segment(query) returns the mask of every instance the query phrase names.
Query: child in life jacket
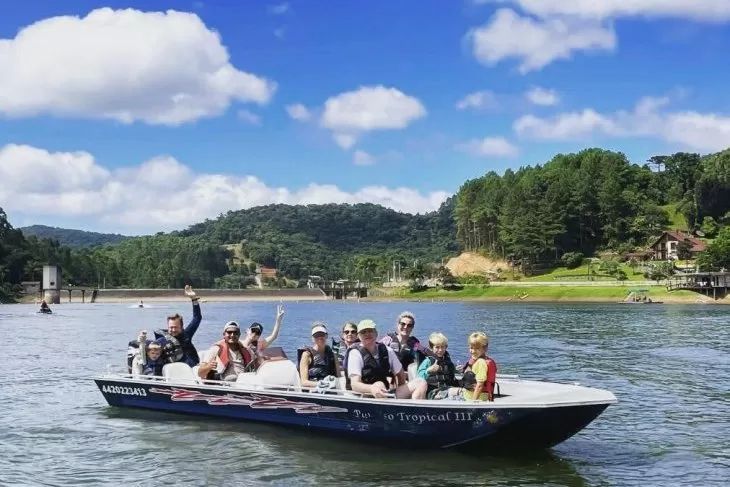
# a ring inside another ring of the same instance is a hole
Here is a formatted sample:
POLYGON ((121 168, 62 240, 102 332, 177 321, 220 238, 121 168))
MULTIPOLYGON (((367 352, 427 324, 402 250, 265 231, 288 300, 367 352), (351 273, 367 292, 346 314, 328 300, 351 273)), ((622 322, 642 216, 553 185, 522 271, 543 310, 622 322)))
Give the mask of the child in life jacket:
POLYGON ((446 336, 436 331, 429 336, 429 349, 424 352, 426 356, 419 366, 417 372, 418 377, 426 381, 428 385, 427 394, 427 399, 440 399, 446 397, 449 389, 459 384, 455 377, 456 368, 451 359, 448 350, 448 340, 446 336))
POLYGON ((162 376, 162 370, 167 361, 166 360, 161 346, 155 342, 149 342, 144 345, 146 349, 143 358, 143 354, 139 354, 134 357, 132 364, 132 375, 135 377, 143 375, 147 375, 162 376))
POLYGON ((487 355, 488 345, 488 338, 486 334, 482 332, 473 332, 468 339, 468 343, 470 354, 470 359, 464 367, 460 392, 464 400, 494 401, 494 389, 496 378, 497 367, 496 362, 487 355))

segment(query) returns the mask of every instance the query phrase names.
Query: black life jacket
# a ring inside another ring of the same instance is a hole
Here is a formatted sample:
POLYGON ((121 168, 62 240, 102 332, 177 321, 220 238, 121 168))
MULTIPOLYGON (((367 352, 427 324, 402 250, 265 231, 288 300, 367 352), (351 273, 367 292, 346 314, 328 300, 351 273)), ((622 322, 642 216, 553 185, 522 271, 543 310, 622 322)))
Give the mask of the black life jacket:
POLYGON ((335 355, 331 347, 325 345, 325 349, 324 353, 318 353, 313 347, 304 347, 297 350, 298 355, 297 362, 297 367, 298 369, 303 352, 307 352, 311 355, 312 359, 309 366, 308 373, 309 380, 314 381, 318 381, 323 379, 328 376, 335 376, 336 374, 335 355))
POLYGON ((143 375, 147 375, 162 376, 162 370, 166 362, 163 354, 157 360, 153 361, 147 358, 145 365, 143 367, 143 375))
MULTIPOLYGON (((133 340, 128 342, 127 359, 128 373, 132 373, 132 364, 135 356, 139 354, 139 348, 140 344, 138 340, 133 340)), ((144 375, 162 375, 162 366, 168 362, 165 355, 165 351, 163 350, 159 358, 153 362, 156 364, 158 361, 161 364, 158 372, 153 373, 149 373, 146 371, 148 366, 150 366, 151 362, 148 356, 146 362, 144 375)), ((145 343, 148 345, 153 342, 149 340, 145 343)))
POLYGON ((423 355, 419 352, 414 353, 417 344, 421 342, 416 338, 412 336, 408 338, 405 344, 403 344, 399 341, 397 333, 392 332, 387 334, 392 340, 389 345, 394 351, 398 357, 404 370, 407 370, 408 366, 415 361, 418 364, 422 359, 423 355))
MULTIPOLYGON (((383 344, 377 343, 378 355, 378 360, 359 342, 350 347, 349 350, 355 349, 361 354, 363 361, 363 366, 361 374, 361 382, 365 384, 373 384, 380 381, 384 383, 387 388, 388 382, 388 377, 392 377, 391 367, 389 359, 387 347, 383 344)), ((351 386, 348 373, 346 383, 346 388, 351 391, 351 386)))
POLYGON ((432 354, 427 356, 434 361, 430 364, 436 363, 440 366, 438 373, 428 375, 427 381, 429 388, 437 388, 457 386, 458 382, 455 377, 456 368, 452 361, 448 352, 445 353, 443 358, 439 358, 432 354))
POLYGON ((199 364, 200 360, 197 351, 189 338, 183 333, 177 337, 172 335, 166 330, 154 330, 155 338, 165 337, 166 341, 163 351, 169 363, 180 362, 187 362, 191 367, 199 364))
MULTIPOLYGON (((331 347, 338 360, 340 365, 344 367, 344 365, 346 362, 345 357, 347 356, 347 352, 349 348, 343 340, 338 341, 333 338, 331 340, 331 347)), ((361 341, 357 339, 353 344, 354 345, 361 341)))

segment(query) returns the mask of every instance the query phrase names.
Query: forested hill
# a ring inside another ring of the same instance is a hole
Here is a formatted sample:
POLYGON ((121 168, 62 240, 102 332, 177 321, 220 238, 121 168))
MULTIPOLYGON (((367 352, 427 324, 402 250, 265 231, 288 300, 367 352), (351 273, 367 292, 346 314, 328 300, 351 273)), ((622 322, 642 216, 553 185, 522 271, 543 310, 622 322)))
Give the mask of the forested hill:
POLYGON ((214 220, 207 220, 174 234, 187 237, 197 236, 218 244, 231 244, 242 243, 246 256, 255 262, 277 268, 286 276, 296 277, 323 273, 332 276, 344 272, 348 266, 354 266, 353 256, 362 255, 377 257, 379 262, 373 272, 385 272, 394 259, 438 260, 458 250, 453 213, 453 199, 449 198, 436 212, 422 215, 404 214, 375 204, 271 205, 230 212, 214 220))
MULTIPOLYGON (((517 171, 508 170, 501 176, 493 172, 466 182, 457 193, 455 211, 458 239, 465 249, 480 249, 512 256, 524 262, 553 261, 566 253, 575 252, 590 256, 601 250, 612 250, 621 254, 636 248, 644 248, 665 229, 673 228, 677 219, 667 209, 676 210, 688 230, 701 230, 705 237, 712 238, 724 227, 730 225, 730 149, 705 156, 688 153, 652 157, 646 165, 631 164, 622 153, 590 148, 574 154, 559 154, 543 165, 521 168, 517 171)), ((714 261, 707 267, 719 266, 721 261, 714 261)))
POLYGON ((18 229, 26 236, 35 236, 39 238, 46 238, 58 241, 60 245, 75 248, 108 244, 116 244, 130 237, 117 234, 108 234, 79 230, 53 227, 42 225, 33 225, 26 227, 22 227, 18 229))

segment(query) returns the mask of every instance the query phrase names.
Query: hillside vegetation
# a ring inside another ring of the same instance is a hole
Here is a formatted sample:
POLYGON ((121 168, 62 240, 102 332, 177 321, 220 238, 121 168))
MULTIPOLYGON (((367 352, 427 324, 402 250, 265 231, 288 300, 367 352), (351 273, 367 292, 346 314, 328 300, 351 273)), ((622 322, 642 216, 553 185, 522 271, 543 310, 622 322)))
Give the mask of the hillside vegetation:
POLYGON ((42 225, 34 225, 25 227, 18 228, 26 237, 31 236, 56 240, 60 245, 72 248, 78 248, 109 244, 115 244, 131 237, 118 234, 109 234, 70 229, 61 228, 42 225))
POLYGON ((519 264, 524 273, 544 262, 551 267, 563 256, 570 253, 591 256, 602 250, 611 250, 621 253, 645 245, 654 237, 677 223, 687 223, 684 228, 701 229, 708 238, 714 236, 721 227, 730 223, 730 150, 703 157, 697 154, 678 153, 670 156, 655 156, 645 165, 631 164, 623 154, 599 149, 591 149, 572 154, 559 154, 544 165, 521 168, 517 171, 508 170, 501 176, 493 172, 466 182, 456 195, 455 215, 458 241, 465 250, 478 250, 501 256, 519 264))
POLYGON ((440 264, 464 251, 471 252, 449 263, 454 273, 470 278, 471 272, 490 272, 525 278, 549 275, 549 270, 565 266, 559 279, 581 274, 584 257, 613 255, 597 264, 598 277, 634 278, 616 258, 645 246, 665 229, 682 228, 701 230, 709 247, 696 261, 701 269, 730 268, 730 150, 704 156, 685 153, 654 157, 646 164, 632 164, 622 153, 591 149, 572 154, 560 154, 544 164, 507 171, 501 176, 493 172, 467 182, 436 211, 422 215, 403 214, 374 204, 271 205, 229 212, 176 232, 134 238, 44 227, 27 227, 23 232, 13 229, 0 211, 0 275, 5 296, 15 294, 19 281, 39 279, 42 264, 61 264, 67 284, 137 287, 181 287, 188 283, 198 287, 244 287, 251 284, 256 264, 277 268, 281 280, 265 285, 300 284, 312 274, 329 279, 349 278, 375 282, 393 275, 413 280, 431 276, 447 279, 452 272, 440 264), (42 230, 44 237, 29 235, 42 230))

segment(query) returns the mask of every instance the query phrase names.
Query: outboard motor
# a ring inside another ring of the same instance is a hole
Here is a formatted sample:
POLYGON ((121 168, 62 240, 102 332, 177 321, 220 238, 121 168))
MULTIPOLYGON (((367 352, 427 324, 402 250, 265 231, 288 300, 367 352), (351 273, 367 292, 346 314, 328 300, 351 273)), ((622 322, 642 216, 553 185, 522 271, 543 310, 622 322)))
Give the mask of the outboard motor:
POLYGON ((128 373, 131 374, 132 370, 132 363, 135 357, 139 352, 139 343, 136 339, 128 342, 127 359, 127 365, 128 373))
POLYGON ((135 355, 141 355, 142 359, 142 364, 144 364, 146 360, 146 355, 147 335, 145 330, 140 333, 140 337, 142 337, 142 343, 138 340, 133 340, 128 342, 127 359, 127 365, 128 373, 132 374, 132 365, 135 355))

